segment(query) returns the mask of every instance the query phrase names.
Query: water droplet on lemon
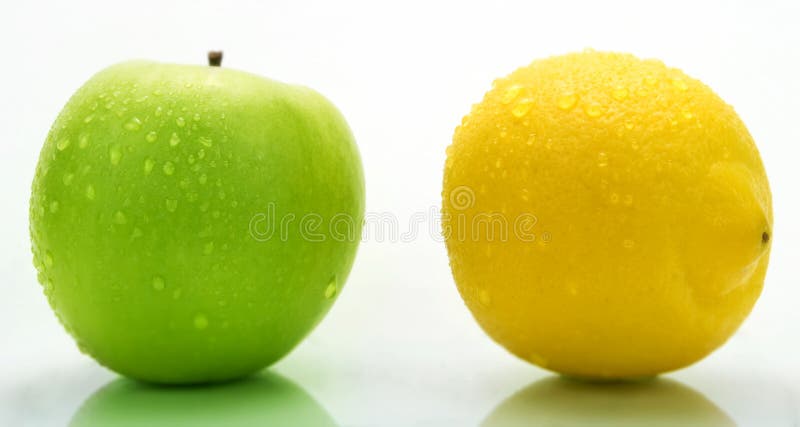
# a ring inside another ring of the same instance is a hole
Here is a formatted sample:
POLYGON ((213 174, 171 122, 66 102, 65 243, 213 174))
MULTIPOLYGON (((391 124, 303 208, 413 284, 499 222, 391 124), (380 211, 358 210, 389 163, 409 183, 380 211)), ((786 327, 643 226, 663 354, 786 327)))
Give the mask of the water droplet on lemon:
POLYGON ((484 289, 481 289, 478 294, 478 299, 480 304, 484 306, 488 306, 491 302, 491 297, 488 291, 484 289))
POLYGON ((608 164, 608 158, 606 153, 604 152, 599 152, 597 158, 597 163, 598 167, 606 167, 608 164))
POLYGON ((683 79, 679 77, 676 77, 671 80, 673 87, 680 91, 685 91, 689 88, 687 84, 683 79))
POLYGON ((597 117, 603 114, 604 110, 602 105, 595 103, 594 103, 587 105, 584 109, 585 113, 590 117, 597 117))
POLYGON ((512 110, 512 115, 515 117, 520 118, 526 115, 530 110, 533 106, 534 100, 530 98, 524 98, 519 100, 516 104, 512 110))
POLYGON ((332 298, 337 294, 338 288, 337 279, 335 275, 329 282, 325 290, 324 295, 326 299, 330 299, 332 298))
POLYGON ((501 99, 501 104, 508 104, 515 100, 519 95, 524 86, 514 84, 506 89, 501 99))

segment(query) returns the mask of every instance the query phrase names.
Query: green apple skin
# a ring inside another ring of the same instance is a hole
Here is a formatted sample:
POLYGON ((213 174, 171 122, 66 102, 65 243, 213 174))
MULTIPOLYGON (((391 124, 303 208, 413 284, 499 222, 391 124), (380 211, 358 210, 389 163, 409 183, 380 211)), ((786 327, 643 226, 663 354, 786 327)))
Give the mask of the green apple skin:
POLYGON ((98 73, 74 94, 55 121, 41 152, 32 188, 30 226, 34 263, 52 309, 82 350, 107 367, 126 376, 150 382, 179 384, 223 381, 251 374, 279 360, 301 341, 325 315, 340 292, 353 263, 363 222, 365 189, 360 156, 348 125, 335 107, 315 91, 226 68, 135 61, 117 64, 98 73), (309 213, 317 219, 301 224, 309 213))

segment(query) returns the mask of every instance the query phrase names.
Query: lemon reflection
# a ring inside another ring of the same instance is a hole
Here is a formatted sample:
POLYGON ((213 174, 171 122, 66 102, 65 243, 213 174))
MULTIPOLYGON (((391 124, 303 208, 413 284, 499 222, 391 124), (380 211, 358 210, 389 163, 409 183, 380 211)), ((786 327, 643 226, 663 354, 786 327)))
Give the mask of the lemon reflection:
POLYGON ((274 373, 263 373, 256 376, 232 383, 201 387, 160 387, 141 383, 123 378, 112 381, 89 397, 74 416, 70 424, 71 427, 109 426, 122 427, 145 426, 156 427, 249 426, 335 426, 335 422, 317 402, 297 385, 274 373))
POLYGON ((503 401, 482 423, 482 427, 545 426, 718 426, 735 426, 734 422, 719 408, 701 394, 678 382, 666 379, 655 379, 638 382, 588 383, 557 377, 548 377, 532 384, 503 401))

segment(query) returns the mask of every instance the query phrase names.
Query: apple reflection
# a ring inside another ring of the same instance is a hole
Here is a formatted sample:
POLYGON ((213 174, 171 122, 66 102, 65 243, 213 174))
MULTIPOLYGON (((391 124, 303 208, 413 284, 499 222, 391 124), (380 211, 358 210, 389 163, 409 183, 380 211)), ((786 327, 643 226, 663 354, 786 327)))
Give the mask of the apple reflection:
POLYGON ((69 427, 84 427, 107 426, 123 427, 146 426, 154 427, 165 426, 175 427, 190 426, 194 427, 215 426, 307 426, 324 427, 337 425, 330 415, 305 391, 290 381, 274 373, 265 372, 236 382, 198 387, 167 387, 151 385, 123 378, 112 381, 97 391, 84 402, 72 419, 69 427))

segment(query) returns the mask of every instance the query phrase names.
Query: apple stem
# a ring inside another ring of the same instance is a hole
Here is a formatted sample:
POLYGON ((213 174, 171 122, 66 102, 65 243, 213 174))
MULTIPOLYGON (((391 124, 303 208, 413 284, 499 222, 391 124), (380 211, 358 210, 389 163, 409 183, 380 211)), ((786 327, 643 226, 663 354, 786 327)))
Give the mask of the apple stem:
POLYGON ((223 52, 221 51, 209 51, 208 54, 208 62, 209 66, 219 67, 221 64, 223 56, 223 52))

